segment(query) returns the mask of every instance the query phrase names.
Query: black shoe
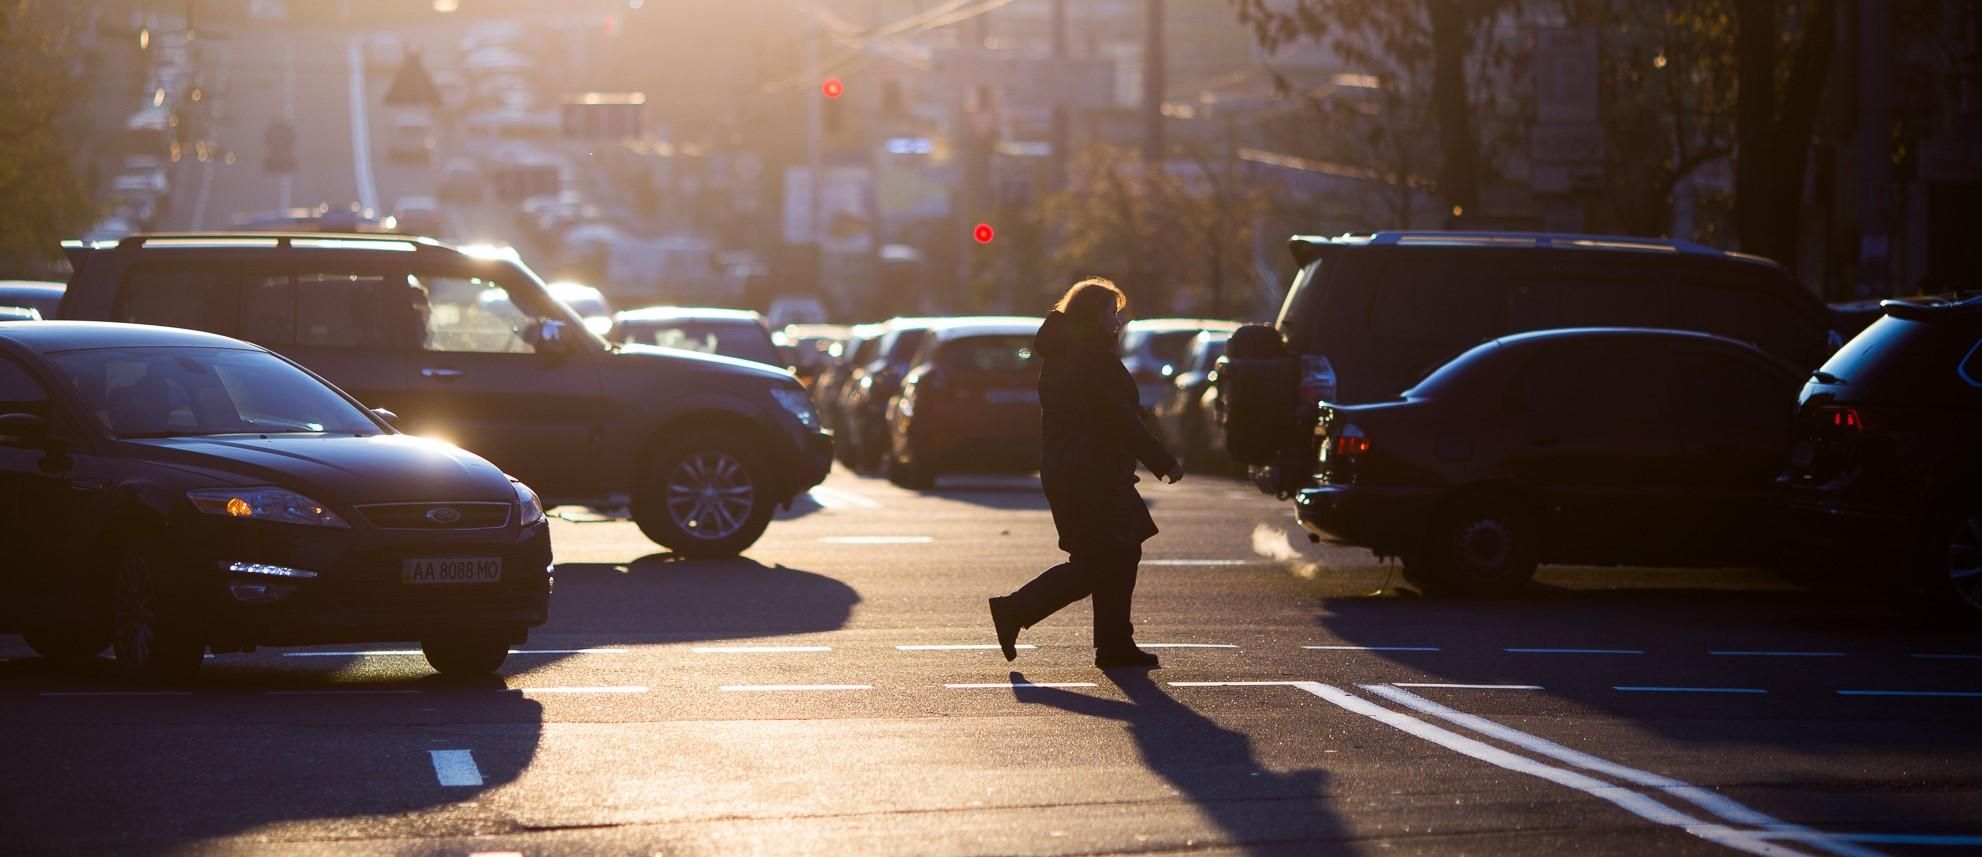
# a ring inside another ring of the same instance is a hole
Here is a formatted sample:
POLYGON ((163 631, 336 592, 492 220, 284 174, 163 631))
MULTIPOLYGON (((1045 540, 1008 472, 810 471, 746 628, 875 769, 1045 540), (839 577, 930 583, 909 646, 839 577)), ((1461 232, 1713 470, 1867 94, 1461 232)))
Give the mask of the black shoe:
POLYGON ((1159 657, 1130 644, 1125 646, 1096 648, 1095 665, 1103 669, 1159 669, 1159 657))
POLYGON ((988 598, 989 607, 998 643, 1005 658, 1008 662, 1015 660, 1017 654, 1016 641, 1021 626, 1017 619, 1011 615, 1008 595, 988 598))

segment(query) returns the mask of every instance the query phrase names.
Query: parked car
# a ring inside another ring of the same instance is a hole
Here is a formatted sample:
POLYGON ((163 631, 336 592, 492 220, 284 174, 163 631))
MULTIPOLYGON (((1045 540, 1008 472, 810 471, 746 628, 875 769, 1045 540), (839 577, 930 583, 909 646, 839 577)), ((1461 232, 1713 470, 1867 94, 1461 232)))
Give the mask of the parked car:
POLYGON ((785 364, 791 366, 803 383, 812 384, 832 361, 832 348, 848 339, 851 333, 849 326, 841 325, 808 323, 787 325, 772 334, 773 343, 778 347, 785 364))
POLYGON ((35 651, 50 657, 87 657, 113 645, 119 667, 136 678, 187 678, 200 667, 205 651, 241 652, 258 646, 418 640, 433 667, 445 674, 481 675, 499 668, 509 648, 547 619, 552 547, 541 504, 532 491, 484 459, 450 445, 399 435, 387 415, 371 411, 303 368, 263 348, 219 335, 151 326, 59 321, 0 325, 0 484, 9 513, 1 518, 0 631, 22 633, 35 651))
POLYGON ((1229 461, 1215 442, 1215 426, 1205 405, 1206 395, 1215 380, 1216 362, 1223 354, 1225 344, 1230 335, 1228 331, 1208 330, 1197 334, 1189 341, 1185 357, 1176 364, 1170 379, 1172 385, 1157 401, 1153 414, 1159 434, 1187 466, 1202 470, 1219 470, 1228 469, 1220 463, 1229 461))
POLYGON ((61 309, 63 317, 149 323, 233 334, 289 355, 369 404, 394 408, 410 433, 447 438, 488 458, 541 492, 548 504, 626 509, 649 538, 687 556, 732 556, 757 541, 774 510, 821 481, 830 467, 831 443, 801 385, 786 371, 672 349, 607 345, 511 254, 476 255, 427 239, 355 234, 213 233, 134 237, 109 248, 64 244, 76 271, 61 309))
POLYGON ((814 384, 811 392, 821 414, 821 421, 835 436, 835 454, 844 465, 853 466, 847 441, 848 426, 840 407, 848 384, 857 370, 871 362, 878 352, 881 337, 886 328, 881 324, 860 324, 851 328, 848 338, 831 350, 832 360, 814 384))
POLYGON ((1527 584, 1538 563, 1716 567, 1768 561, 1782 522, 1773 483, 1789 445, 1793 402, 1801 370, 1746 343, 1698 332, 1617 328, 1548 330, 1506 336, 1475 347, 1439 367, 1395 399, 1361 405, 1322 403, 1312 458, 1317 484, 1296 493, 1299 521, 1320 538, 1403 559, 1406 579, 1429 593, 1476 595, 1508 592, 1527 584))
POLYGON ((1812 373, 1799 394, 1796 442, 1781 480, 1788 496, 1809 522, 1808 532, 1828 535, 1827 551, 1858 568, 1890 568, 1899 561, 1895 583, 1932 611, 1972 623, 1982 622, 1982 297, 1886 301, 1883 315, 1812 373))
POLYGON ((1210 331, 1229 333, 1240 325, 1236 322, 1208 319, 1157 318, 1132 320, 1123 327, 1121 348, 1123 361, 1138 385, 1140 406, 1150 414, 1171 391, 1173 377, 1183 370, 1193 340, 1199 333, 1210 331))
POLYGON ((22 280, 0 280, 0 305, 34 308, 45 319, 55 318, 66 287, 65 283, 57 282, 22 280))
POLYGON ((754 311, 716 308, 661 306, 619 312, 612 317, 610 340, 617 342, 681 349, 730 357, 776 367, 786 367, 786 361, 773 342, 771 333, 762 315, 754 311))
POLYGON ((1031 348, 1044 319, 1020 317, 964 317, 950 320, 927 333, 903 380, 900 393, 888 407, 889 451, 883 464, 889 479, 897 485, 919 490, 933 487, 940 473, 979 470, 1017 470, 1028 473, 1038 467, 1042 450, 1038 389, 1039 364, 1031 348))
POLYGON ((846 444, 849 464, 858 470, 870 470, 881 465, 888 449, 887 407, 900 390, 901 381, 911 367, 910 362, 931 330, 943 323, 942 319, 900 317, 886 322, 871 360, 855 369, 845 386, 838 404, 838 414, 845 432, 837 436, 837 442, 846 444))
POLYGON ((1526 233, 1385 232, 1332 238, 1296 236, 1290 246, 1300 267, 1274 327, 1263 337, 1234 335, 1220 371, 1227 448, 1237 461, 1254 467, 1256 484, 1267 493, 1290 495, 1309 480, 1308 446, 1319 400, 1357 404, 1393 398, 1429 369, 1482 341, 1522 331, 1590 326, 1624 326, 1696 330, 1746 341, 1799 367, 1814 368, 1839 344, 1825 307, 1778 265, 1765 259, 1670 240, 1526 233))

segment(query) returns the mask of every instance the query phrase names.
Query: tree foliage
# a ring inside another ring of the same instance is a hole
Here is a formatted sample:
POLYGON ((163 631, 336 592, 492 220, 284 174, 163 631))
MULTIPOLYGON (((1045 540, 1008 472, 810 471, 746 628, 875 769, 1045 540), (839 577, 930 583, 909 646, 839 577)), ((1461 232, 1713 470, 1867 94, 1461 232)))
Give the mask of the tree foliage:
POLYGON ((1267 195, 1254 183, 1246 180, 1234 162, 1197 153, 1193 167, 1151 172, 1132 149, 1095 144, 1079 152, 1069 172, 1067 189, 1044 199, 1036 218, 1061 234, 1053 265, 1076 276, 1101 275, 1117 280, 1129 291, 1144 316, 1185 310, 1220 315, 1249 315, 1253 308, 1253 228, 1267 208, 1267 195))
POLYGON ((68 83, 60 48, 62 32, 48 25, 50 10, 36 0, 0 0, 0 265, 15 267, 59 256, 59 241, 73 236, 86 226, 92 210, 73 169, 70 154, 73 147, 60 124, 67 103, 68 83))

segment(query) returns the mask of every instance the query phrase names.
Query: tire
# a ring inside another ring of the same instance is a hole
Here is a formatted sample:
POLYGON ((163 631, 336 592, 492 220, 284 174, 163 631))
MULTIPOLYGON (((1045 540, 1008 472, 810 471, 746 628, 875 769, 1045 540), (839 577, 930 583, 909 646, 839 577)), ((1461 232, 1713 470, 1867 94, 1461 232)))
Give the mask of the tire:
POLYGON ((1430 597, 1490 597, 1517 594, 1532 579, 1538 563, 1537 540, 1529 516, 1520 505, 1507 499, 1481 496, 1456 500, 1435 515, 1420 550, 1405 559, 1404 578, 1430 597))
POLYGON ((690 558, 718 558, 738 555, 757 541, 769 524, 775 502, 769 492, 770 474, 760 455, 742 441, 710 430, 681 438, 654 457, 634 499, 633 518, 648 539, 690 558))
POLYGON ((445 677, 462 679, 486 677, 496 672, 507 659, 509 644, 505 636, 494 634, 461 634, 421 641, 422 652, 432 668, 445 677))
POLYGON ((119 670, 129 677, 153 683, 175 683, 189 680, 196 675, 203 662, 205 645, 192 618, 190 595, 182 583, 171 579, 171 562, 163 550, 142 542, 125 548, 118 556, 109 607, 112 642, 119 670))
POLYGON ((909 456, 900 457, 890 456, 888 460, 887 473, 889 481, 898 486, 909 490, 924 491, 932 489, 936 483, 937 474, 928 466, 917 461, 911 452, 909 456))
POLYGON ((72 662, 92 659, 111 646, 108 635, 98 629, 66 626, 44 626, 26 629, 22 635, 27 645, 40 656, 49 660, 61 662, 72 662))
POLYGON ((1982 629, 1982 500, 1951 504, 1932 516, 1909 569, 1916 609, 1932 618, 1982 629))

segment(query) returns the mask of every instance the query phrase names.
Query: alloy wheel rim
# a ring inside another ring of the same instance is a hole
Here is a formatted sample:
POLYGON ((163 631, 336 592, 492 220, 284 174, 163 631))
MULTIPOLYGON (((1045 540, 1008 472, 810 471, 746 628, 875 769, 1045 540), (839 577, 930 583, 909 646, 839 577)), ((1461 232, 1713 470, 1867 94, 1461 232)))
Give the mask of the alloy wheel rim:
POLYGON ((677 527, 694 537, 707 540, 727 538, 744 528, 755 506, 754 484, 747 468, 735 457, 721 451, 702 451, 684 458, 670 474, 666 488, 668 511, 677 527))
POLYGON ((1948 537, 1947 556, 1947 572, 1950 585, 1969 607, 1982 611, 1982 510, 1955 523, 1948 537))
POLYGON ((135 554, 129 554, 123 558, 118 578, 114 609, 115 652, 119 660, 138 667, 148 663, 155 638, 155 612, 152 602, 148 569, 145 559, 135 554))

